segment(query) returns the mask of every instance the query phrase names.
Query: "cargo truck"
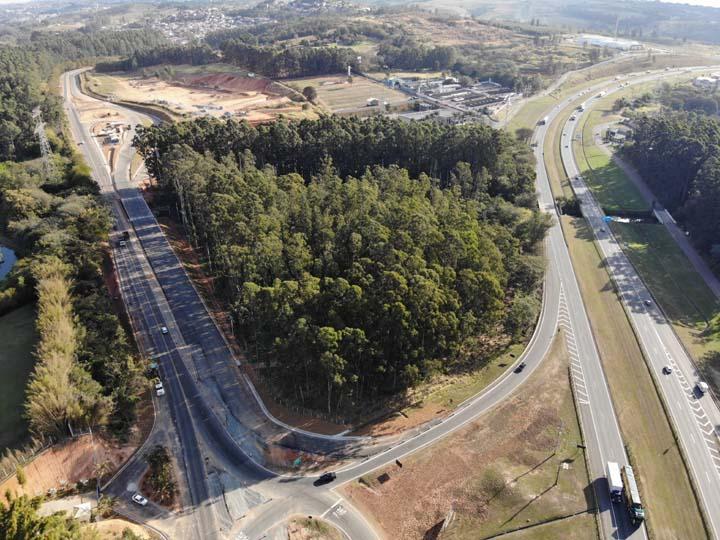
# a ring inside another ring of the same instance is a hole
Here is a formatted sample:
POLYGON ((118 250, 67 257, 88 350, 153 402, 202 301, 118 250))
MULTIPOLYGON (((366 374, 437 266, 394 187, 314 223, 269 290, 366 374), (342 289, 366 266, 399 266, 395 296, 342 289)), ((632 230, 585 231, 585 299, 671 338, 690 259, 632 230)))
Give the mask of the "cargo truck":
POLYGON ((642 523, 645 517, 645 512, 640 497, 639 492, 632 467, 627 465, 622 468, 622 478, 624 486, 624 495, 625 501, 631 521, 635 525, 642 523))
POLYGON ((623 483, 619 464, 615 462, 607 462, 607 478, 609 486, 610 497, 613 502, 619 502, 622 500, 623 488, 623 483))

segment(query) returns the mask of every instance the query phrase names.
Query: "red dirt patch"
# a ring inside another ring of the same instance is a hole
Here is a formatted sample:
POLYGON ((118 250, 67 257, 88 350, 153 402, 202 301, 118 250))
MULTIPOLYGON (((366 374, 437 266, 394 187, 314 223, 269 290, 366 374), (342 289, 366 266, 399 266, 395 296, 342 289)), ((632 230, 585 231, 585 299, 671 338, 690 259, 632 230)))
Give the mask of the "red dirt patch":
POLYGON ((108 463, 108 470, 114 471, 130 457, 136 446, 121 446, 110 442, 98 436, 92 438, 87 435, 56 445, 41 453, 32 461, 24 466, 26 481, 25 486, 20 486, 15 476, 11 477, 0 485, 0 493, 4 494, 7 490, 18 495, 25 494, 30 496, 45 495, 50 489, 61 490, 65 488, 72 487, 80 481, 95 478, 96 464, 108 463))
POLYGON ((236 75, 227 74, 211 74, 193 77, 184 83, 188 86, 192 86, 215 89, 230 92, 240 92, 263 93, 268 94, 271 90, 272 82, 266 79, 258 78, 240 77, 236 75))

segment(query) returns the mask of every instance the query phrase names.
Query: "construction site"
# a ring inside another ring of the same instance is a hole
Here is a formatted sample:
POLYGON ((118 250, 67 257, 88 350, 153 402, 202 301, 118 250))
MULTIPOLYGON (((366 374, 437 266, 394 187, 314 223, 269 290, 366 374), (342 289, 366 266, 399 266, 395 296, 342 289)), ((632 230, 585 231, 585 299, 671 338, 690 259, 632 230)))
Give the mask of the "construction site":
POLYGON ((270 121, 280 116, 291 118, 306 118, 314 115, 312 106, 303 102, 302 96, 291 88, 251 73, 228 72, 184 72, 181 67, 173 67, 170 76, 165 70, 146 71, 135 73, 117 73, 109 74, 88 72, 85 79, 86 89, 104 98, 112 101, 151 105, 162 109, 178 119, 206 116, 243 119, 255 124, 270 121))

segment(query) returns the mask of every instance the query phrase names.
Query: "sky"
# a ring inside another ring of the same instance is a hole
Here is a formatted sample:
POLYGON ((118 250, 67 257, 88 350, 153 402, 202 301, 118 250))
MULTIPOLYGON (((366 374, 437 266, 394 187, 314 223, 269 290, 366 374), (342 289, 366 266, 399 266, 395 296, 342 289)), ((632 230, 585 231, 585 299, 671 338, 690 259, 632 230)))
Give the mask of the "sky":
POLYGON ((676 3, 706 6, 720 8, 720 0, 662 0, 666 2, 676 3))

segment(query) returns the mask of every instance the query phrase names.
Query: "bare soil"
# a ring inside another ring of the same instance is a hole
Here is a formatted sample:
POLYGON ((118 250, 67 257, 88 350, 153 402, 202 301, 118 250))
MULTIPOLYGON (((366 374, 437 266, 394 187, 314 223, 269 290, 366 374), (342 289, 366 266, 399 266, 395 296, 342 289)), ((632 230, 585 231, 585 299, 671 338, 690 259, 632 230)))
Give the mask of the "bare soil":
POLYGON ((86 528, 96 530, 102 540, 108 540, 121 539, 124 531, 129 530, 137 536, 143 539, 150 538, 145 529, 138 525, 122 519, 114 518, 86 525, 86 528))
POLYGON ((30 496, 46 495, 52 489, 60 491, 74 487, 80 481, 94 478, 98 466, 107 463, 106 471, 115 471, 132 454, 136 447, 132 445, 118 445, 98 436, 86 435, 54 446, 38 455, 34 460, 24 466, 26 481, 25 486, 20 486, 14 475, 0 485, 1 498, 8 491, 17 495, 26 494, 30 496))
POLYGON ((272 121, 281 114, 293 117, 306 116, 301 103, 293 102, 289 97, 290 91, 270 80, 258 77, 248 77, 238 73, 209 73, 178 76, 175 80, 164 80, 154 76, 144 76, 141 71, 136 73, 102 74, 91 73, 89 77, 89 86, 95 92, 117 99, 139 103, 146 103, 163 107, 175 114, 188 117, 205 116, 221 117, 227 114, 241 117, 252 123, 272 121))
POLYGON ((393 465, 376 471, 342 488, 346 496, 376 523, 387 539, 415 539, 431 537, 448 520, 443 538, 460 539, 480 538, 551 518, 564 516, 588 509, 593 503, 585 491, 588 481, 583 456, 577 448, 580 436, 568 379, 567 358, 563 341, 558 338, 547 358, 521 390, 493 410, 447 438, 416 454, 402 460, 401 466, 393 465))

